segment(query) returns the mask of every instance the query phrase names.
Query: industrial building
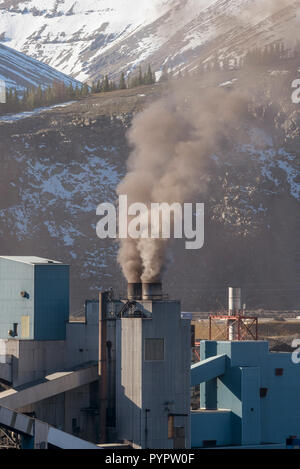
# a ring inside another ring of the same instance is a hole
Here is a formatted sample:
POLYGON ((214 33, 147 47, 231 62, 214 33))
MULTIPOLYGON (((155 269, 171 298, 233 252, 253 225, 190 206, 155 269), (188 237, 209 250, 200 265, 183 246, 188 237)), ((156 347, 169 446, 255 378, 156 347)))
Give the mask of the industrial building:
POLYGON ((124 442, 136 448, 190 448, 190 322, 181 318, 180 302, 164 300, 160 285, 149 285, 142 295, 142 285, 137 286, 137 292, 127 294, 128 298, 115 300, 109 293, 100 294, 100 301, 86 301, 85 322, 69 322, 69 267, 55 261, 33 257, 0 257, 0 382, 5 390, 0 393, 0 406, 35 418, 48 424, 57 429, 95 443, 124 442), (174 349, 174 339, 179 346, 174 349))
POLYGON ((97 335, 98 317, 94 316, 93 304, 87 306, 87 319, 79 337, 77 324, 69 323, 69 266, 50 260, 33 257, 0 257, 0 380, 3 391, 0 395, 0 405, 37 418, 56 428, 96 443, 97 411, 98 370, 97 363, 97 335))
MULTIPOLYGON (((115 349, 115 373, 107 373, 116 376, 116 410, 115 425, 118 438, 125 441, 130 441, 133 447, 166 449, 171 448, 190 448, 190 321, 181 318, 180 302, 164 300, 160 284, 131 284, 129 288, 127 301, 114 301, 102 296, 102 319, 110 317, 109 337, 112 349, 115 349)), ((109 391, 108 386, 105 392, 109 391)))
POLYGON ((181 313, 181 302, 169 299, 163 292, 161 283, 129 284, 124 298, 115 298, 112 291, 100 293, 99 300, 85 301, 85 321, 72 323, 69 319, 69 266, 56 261, 34 257, 0 257, 0 446, 13 435, 20 435, 17 441, 22 448, 103 448, 107 447, 173 449, 218 447, 235 448, 285 448, 291 437, 300 438, 300 367, 293 362, 290 353, 270 353, 267 342, 248 339, 246 332, 254 339, 249 324, 256 324, 253 317, 250 322, 241 305, 241 293, 239 289, 230 289, 228 314, 218 319, 226 324, 227 340, 200 341, 200 362, 191 364, 192 339, 189 315, 181 313), (190 396, 191 388, 200 385, 200 408, 191 411, 190 396))
POLYGON ((191 381, 192 386, 200 384, 200 410, 191 412, 192 438, 192 447, 219 446, 286 448, 286 441, 292 436, 300 438, 300 405, 299 401, 300 383, 300 367, 292 362, 290 353, 270 353, 268 349, 268 342, 262 341, 225 342, 203 341, 201 345, 201 362, 192 366, 191 381))

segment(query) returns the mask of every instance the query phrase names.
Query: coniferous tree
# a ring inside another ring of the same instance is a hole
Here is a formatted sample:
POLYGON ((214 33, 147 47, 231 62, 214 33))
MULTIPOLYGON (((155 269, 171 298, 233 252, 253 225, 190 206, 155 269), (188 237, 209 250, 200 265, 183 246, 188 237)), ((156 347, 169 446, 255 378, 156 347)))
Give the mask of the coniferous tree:
POLYGON ((122 90, 127 88, 125 80, 124 72, 122 72, 121 75, 120 79, 119 88, 120 89, 122 90))
POLYGON ((102 88, 104 92, 106 92, 110 91, 110 86, 108 76, 106 75, 104 79, 104 80, 102 88))
POLYGON ((56 80, 45 88, 41 86, 29 88, 19 93, 17 89, 10 88, 6 92, 6 103, 0 104, 0 114, 6 113, 27 111, 39 107, 48 106, 83 96, 90 94, 90 87, 86 84, 80 87, 77 84, 75 90, 71 83, 68 87, 65 83, 56 80))
POLYGON ((144 79, 142 69, 141 65, 140 67, 139 65, 138 81, 138 86, 140 86, 144 84, 144 79))
POLYGON ((116 84, 114 80, 111 80, 109 83, 109 90, 111 91, 115 91, 117 88, 116 84))
POLYGON ((81 89, 81 96, 84 97, 88 96, 89 92, 89 87, 87 83, 84 83, 84 84, 81 89))
POLYGON ((149 63, 147 71, 144 77, 144 84, 146 85, 150 85, 155 83, 155 79, 151 69, 151 67, 149 63))

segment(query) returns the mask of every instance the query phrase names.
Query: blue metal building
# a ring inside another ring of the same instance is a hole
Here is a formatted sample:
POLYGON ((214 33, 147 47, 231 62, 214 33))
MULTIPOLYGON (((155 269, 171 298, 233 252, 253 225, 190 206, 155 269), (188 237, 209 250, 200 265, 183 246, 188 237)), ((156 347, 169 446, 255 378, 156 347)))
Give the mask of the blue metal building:
POLYGON ((242 342, 230 342, 202 341, 200 346, 201 354, 201 361, 191 367, 191 386, 200 385, 200 410, 192 412, 191 421, 192 447, 198 448, 210 446, 222 447, 226 446, 259 447, 273 445, 280 447, 285 447, 287 441, 291 436, 300 438, 300 364, 296 364, 292 359, 292 353, 277 353, 269 352, 268 343, 264 341, 242 342))
POLYGON ((34 257, 7 257, 1 256, 0 262, 0 339, 44 340, 65 340, 66 334, 66 323, 69 318, 69 266, 56 261, 34 257))

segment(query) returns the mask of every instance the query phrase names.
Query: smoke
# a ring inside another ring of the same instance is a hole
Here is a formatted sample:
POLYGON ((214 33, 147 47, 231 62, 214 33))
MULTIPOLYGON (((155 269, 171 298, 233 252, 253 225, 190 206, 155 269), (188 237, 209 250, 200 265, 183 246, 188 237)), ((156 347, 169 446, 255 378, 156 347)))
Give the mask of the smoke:
MULTIPOLYGON (((236 92, 220 89, 203 91, 196 82, 189 79, 174 85, 168 95, 154 103, 147 109, 135 117, 128 138, 133 149, 128 161, 128 173, 118 187, 118 194, 127 194, 129 204, 139 202, 149 205, 154 202, 171 204, 176 202, 183 203, 201 202, 200 197, 205 192, 210 178, 209 171, 212 161, 211 156, 228 149, 237 127, 249 117, 247 98, 236 92)), ((160 239, 141 239, 136 240, 128 239, 120 240, 119 260, 125 276, 129 282, 145 281, 150 282, 158 281, 167 262, 169 241, 160 239)))
MULTIPOLYGON (((241 142, 242 136, 241 127, 246 127, 250 120, 249 105, 249 97, 246 90, 243 94, 225 89, 202 89, 196 82, 189 78, 172 85, 168 95, 154 103, 147 109, 134 118, 132 127, 128 134, 128 139, 132 149, 128 162, 128 173, 118 187, 118 195, 127 194, 129 204, 140 202, 149 206, 154 202, 171 204, 177 202, 182 203, 202 202, 201 197, 205 192, 210 181, 211 168, 213 155, 221 156, 232 147, 232 142, 241 142)), ((120 240, 119 263, 128 282, 154 282, 159 281, 168 262, 169 241, 161 239, 142 239, 135 240, 129 239, 120 240)), ((268 17, 272 22, 272 16, 286 7, 299 3, 299 0, 250 0, 241 5, 240 15, 233 16, 231 25, 245 26, 250 22, 258 23, 268 17)), ((178 2, 173 0, 172 6, 178 10, 178 2)), ((189 5, 189 1, 184 1, 183 6, 189 5)), ((287 36, 291 33, 287 30, 287 36)))

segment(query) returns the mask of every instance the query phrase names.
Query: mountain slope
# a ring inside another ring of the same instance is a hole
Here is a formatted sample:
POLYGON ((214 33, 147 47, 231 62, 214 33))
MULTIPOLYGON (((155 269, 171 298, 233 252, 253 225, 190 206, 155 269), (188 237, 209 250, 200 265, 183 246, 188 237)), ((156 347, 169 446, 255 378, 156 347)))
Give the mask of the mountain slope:
POLYGON ((37 61, 21 53, 0 44, 0 80, 4 81, 7 88, 11 88, 24 89, 40 85, 44 87, 50 84, 55 80, 63 82, 67 85, 71 83, 76 86, 77 81, 67 76, 47 65, 37 61))
POLYGON ((210 0, 141 0, 137 2, 133 0, 97 0, 49 0, 45 6, 44 0, 0 0, 0 39, 8 45, 81 80, 96 78, 107 73, 117 75, 122 70, 129 72, 135 69, 137 65, 150 62, 155 70, 159 71, 165 66, 174 70, 196 68, 209 57, 217 53, 221 56, 228 54, 239 56, 244 54, 247 49, 282 39, 289 41, 297 34, 299 23, 299 2, 294 0, 210 0))
MULTIPOLYGON (((114 240, 99 240, 96 235, 96 208, 100 202, 114 202, 116 198, 116 186, 126 171, 126 163, 130 150, 125 136, 134 116, 165 92, 166 83, 137 89, 103 93, 72 104, 64 108, 57 108, 42 114, 13 122, 0 122, 0 151, 3 170, 0 174, 0 240, 3 255, 24 255, 24 253, 62 260, 72 265, 72 311, 79 311, 86 298, 96 298, 99 290, 111 287, 117 292, 126 287, 116 259, 118 246, 114 240)), ((265 85, 265 95, 277 95, 276 89, 286 90, 286 95, 281 97, 278 111, 270 112, 268 99, 264 111, 265 117, 243 131, 242 144, 232 143, 212 159, 211 180, 206 195, 198 199, 206 204, 205 247, 198 251, 186 251, 180 239, 172 248, 173 263, 169 266, 164 278, 165 290, 173 298, 182 298, 184 310, 218 310, 227 304, 226 285, 235 284, 242 286, 248 308, 299 309, 300 256, 299 243, 300 221, 300 160, 299 155, 300 131, 300 114, 290 100, 290 87, 282 83, 282 77, 276 76, 271 80, 268 72, 260 78, 265 85)), ((249 75, 240 69, 234 86, 244 90, 249 84, 249 75)), ((232 81, 232 72, 220 73, 218 83, 232 81)), ((287 85, 291 77, 284 76, 287 85)), ((263 99, 257 97, 258 105, 263 99)))

